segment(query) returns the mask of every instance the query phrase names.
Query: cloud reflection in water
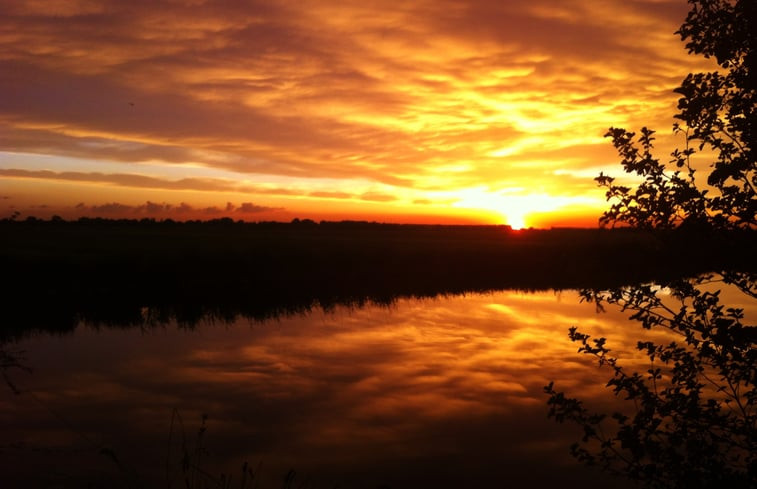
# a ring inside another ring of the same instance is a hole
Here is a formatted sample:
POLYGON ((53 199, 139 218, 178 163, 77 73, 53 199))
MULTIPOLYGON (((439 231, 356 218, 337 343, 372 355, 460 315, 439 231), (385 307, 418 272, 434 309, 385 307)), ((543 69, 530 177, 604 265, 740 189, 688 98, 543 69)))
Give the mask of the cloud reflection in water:
POLYGON ((35 374, 18 378, 40 401, 3 392, 0 413, 8 437, 4 471, 23 477, 30 464, 71 478, 85 460, 87 477, 113 475, 107 459, 84 456, 94 443, 108 446, 143 480, 163 481, 171 409, 179 409, 189 438, 194 438, 201 412, 209 414, 207 470, 235 474, 242 462, 264 460, 264 471, 275 488, 290 467, 322 484, 339 484, 343 487, 497 486, 508 483, 538 487, 575 482, 587 487, 608 483, 606 479, 594 478, 566 454, 576 432, 547 420, 543 386, 551 380, 572 394, 606 403, 606 371, 599 371, 589 358, 580 357, 567 337, 567 329, 575 324, 631 354, 639 329, 618 313, 596 314, 592 305, 579 303, 575 292, 524 294, 515 291, 420 300, 401 300, 391 307, 344 308, 266 322, 205 325, 191 332, 170 326, 150 331, 79 328, 72 337, 34 337, 17 346, 25 350, 35 374))

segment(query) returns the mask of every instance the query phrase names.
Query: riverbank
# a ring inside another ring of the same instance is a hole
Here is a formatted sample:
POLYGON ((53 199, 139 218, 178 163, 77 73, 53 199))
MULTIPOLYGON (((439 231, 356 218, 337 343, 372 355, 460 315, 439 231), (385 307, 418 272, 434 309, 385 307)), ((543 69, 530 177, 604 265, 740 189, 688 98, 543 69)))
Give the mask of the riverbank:
POLYGON ((728 269, 755 270, 754 232, 728 235, 687 231, 654 233, 623 229, 587 229, 513 230, 506 226, 435 226, 345 222, 243 223, 228 219, 190 222, 83 219, 76 221, 51 220, 0 221, 0 264, 6 272, 1 288, 3 308, 10 317, 2 336, 33 328, 68 330, 81 320, 99 324, 140 324, 174 319, 189 326, 204 317, 223 319, 242 315, 256 320, 306 310, 313 305, 358 304, 368 301, 385 303, 397 298, 506 289, 542 290, 549 289, 604 288, 652 280, 667 280, 705 272, 728 269))

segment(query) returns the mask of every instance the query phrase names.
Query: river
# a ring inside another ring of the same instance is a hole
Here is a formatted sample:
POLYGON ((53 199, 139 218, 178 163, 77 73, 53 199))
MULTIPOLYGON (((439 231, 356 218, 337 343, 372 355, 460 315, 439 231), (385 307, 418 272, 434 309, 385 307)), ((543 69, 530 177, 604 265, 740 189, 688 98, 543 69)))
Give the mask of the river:
POLYGON ((261 488, 295 487, 390 488, 441 487, 622 487, 623 482, 575 463, 567 448, 581 436, 576 427, 548 420, 544 386, 552 380, 558 388, 599 408, 611 409, 616 401, 604 385, 610 374, 585 355, 578 355, 566 332, 571 325, 595 336, 606 336, 613 351, 627 362, 646 368, 634 348, 641 328, 619 311, 598 312, 593 305, 580 302, 577 292, 500 292, 397 300, 390 305, 341 306, 325 311, 321 308, 264 321, 206 321, 188 328, 173 323, 120 328, 81 324, 70 334, 35 334, 4 346, 32 372, 10 369, 5 372, 20 394, 14 394, 10 385, 0 385, 1 471, 9 487, 187 487, 213 487, 212 480, 232 476, 232 487, 241 487, 243 463, 247 462, 261 488), (185 455, 192 465, 186 471, 181 462, 185 455))

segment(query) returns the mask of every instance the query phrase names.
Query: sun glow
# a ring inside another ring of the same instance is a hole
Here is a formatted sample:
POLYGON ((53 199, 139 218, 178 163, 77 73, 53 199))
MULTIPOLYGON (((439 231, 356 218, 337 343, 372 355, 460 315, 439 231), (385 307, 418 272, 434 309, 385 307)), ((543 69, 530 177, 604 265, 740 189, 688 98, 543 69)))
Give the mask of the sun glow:
POLYGON ((525 228, 526 224, 525 215, 510 214, 505 216, 506 222, 511 228, 515 230, 519 230, 525 228))
POLYGON ((521 189, 495 192, 483 187, 478 187, 461 191, 456 194, 457 200, 452 206, 461 208, 482 210, 495 212, 501 216, 503 223, 509 225, 514 229, 522 229, 532 225, 531 216, 541 213, 555 211, 572 206, 577 206, 596 203, 594 199, 580 196, 555 196, 544 193, 533 193, 523 194, 521 189))

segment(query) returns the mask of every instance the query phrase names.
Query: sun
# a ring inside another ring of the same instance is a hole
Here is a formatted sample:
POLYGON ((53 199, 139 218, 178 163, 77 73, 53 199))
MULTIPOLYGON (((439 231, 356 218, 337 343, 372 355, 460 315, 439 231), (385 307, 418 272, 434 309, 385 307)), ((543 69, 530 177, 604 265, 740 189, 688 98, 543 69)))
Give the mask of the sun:
POLYGON ((516 214, 512 213, 510 214, 505 214, 506 224, 510 226, 514 230, 518 230, 526 228, 525 214, 516 214))
MULTIPOLYGON (((543 191, 539 192, 529 192, 524 189, 507 189, 499 191, 493 191, 486 187, 475 187, 456 191, 449 196, 456 199, 452 206, 489 212, 501 215, 501 221, 508 225, 515 230, 523 229, 533 225, 533 219, 539 214, 556 211, 578 205, 594 205, 597 201, 596 197, 552 195, 543 191)), ((601 205, 604 205, 604 201, 600 199, 601 205)))

